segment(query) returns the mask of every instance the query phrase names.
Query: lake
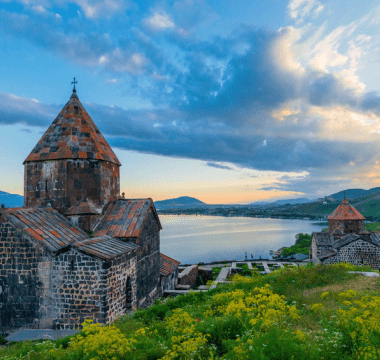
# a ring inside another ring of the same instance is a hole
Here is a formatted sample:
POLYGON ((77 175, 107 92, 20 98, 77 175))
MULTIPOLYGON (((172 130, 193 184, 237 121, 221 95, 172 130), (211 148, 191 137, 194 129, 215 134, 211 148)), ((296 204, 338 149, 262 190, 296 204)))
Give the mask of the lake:
POLYGON ((229 259, 244 260, 246 251, 249 258, 270 258, 269 250, 277 250, 283 246, 290 246, 295 244, 295 235, 302 232, 310 234, 314 231, 320 231, 327 226, 325 222, 321 222, 306 220, 295 220, 260 218, 230 217, 185 215, 160 215, 160 220, 163 228, 160 233, 161 243, 160 248, 161 252, 185 264, 229 259))

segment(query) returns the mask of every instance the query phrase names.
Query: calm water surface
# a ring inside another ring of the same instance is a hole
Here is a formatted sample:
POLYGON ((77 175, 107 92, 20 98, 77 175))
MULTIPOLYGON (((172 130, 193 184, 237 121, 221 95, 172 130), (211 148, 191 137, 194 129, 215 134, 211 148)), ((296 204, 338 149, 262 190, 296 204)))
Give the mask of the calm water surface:
POLYGON ((296 234, 301 232, 310 234, 314 231, 319 231, 327 225, 315 221, 256 218, 209 216, 182 215, 178 216, 170 215, 159 215, 163 228, 160 233, 161 243, 161 252, 180 261, 184 264, 189 263, 208 262, 217 260, 230 259, 243 260, 247 251, 248 257, 260 258, 271 258, 268 250, 276 250, 283 246, 289 246, 294 245, 296 234))

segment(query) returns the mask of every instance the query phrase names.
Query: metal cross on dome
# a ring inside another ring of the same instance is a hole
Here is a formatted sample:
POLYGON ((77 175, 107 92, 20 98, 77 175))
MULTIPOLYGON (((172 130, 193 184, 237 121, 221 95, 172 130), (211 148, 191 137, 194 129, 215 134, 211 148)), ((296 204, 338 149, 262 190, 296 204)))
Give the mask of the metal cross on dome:
POLYGON ((72 81, 71 84, 74 84, 73 92, 76 92, 75 84, 78 83, 76 80, 75 76, 73 79, 73 83, 72 81))

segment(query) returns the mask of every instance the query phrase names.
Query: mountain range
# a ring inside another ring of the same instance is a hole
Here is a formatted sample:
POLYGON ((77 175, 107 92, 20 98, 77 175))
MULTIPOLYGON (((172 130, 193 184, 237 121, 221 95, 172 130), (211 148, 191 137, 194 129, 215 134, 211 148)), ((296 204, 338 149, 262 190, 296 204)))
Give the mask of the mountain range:
POLYGON ((4 204, 6 208, 14 207, 18 207, 23 206, 23 196, 15 194, 11 194, 3 191, 0 191, 0 204, 4 204))
POLYGON ((207 205, 207 204, 195 198, 186 196, 182 196, 184 197, 181 197, 170 199, 159 201, 155 201, 154 203, 157 210, 180 207, 191 207, 207 205))
MULTIPOLYGON (((352 200, 351 203, 361 211, 364 216, 380 216, 380 187, 376 187, 367 190, 358 188, 345 190, 330 195, 328 196, 337 200, 337 202, 342 200, 345 194, 346 198, 352 200)), ((281 206, 286 204, 293 205, 298 205, 297 210, 307 213, 328 213, 331 206, 335 209, 337 203, 331 203, 331 205, 323 205, 323 204, 307 198, 300 198, 296 199, 289 199, 277 200, 273 202, 253 202, 248 205, 259 205, 281 206)), ((158 210, 173 208, 186 208, 208 206, 218 207, 218 205, 209 205, 193 197, 185 196, 181 197, 158 201, 154 202, 157 209, 158 210)), ((23 196, 0 191, 0 204, 3 204, 7 207, 18 207, 23 206, 23 196)), ((219 205, 223 207, 227 205, 219 205)))
POLYGON ((291 199, 279 200, 272 202, 255 202, 248 204, 251 205, 279 205, 291 204, 289 205, 302 204, 307 203, 315 201, 307 198, 299 198, 295 199, 291 199))
POLYGON ((353 189, 349 189, 330 195, 330 197, 332 197, 337 200, 343 200, 344 196, 344 192, 345 194, 347 199, 351 199, 358 198, 363 196, 380 192, 380 187, 376 187, 368 190, 357 188, 353 189))

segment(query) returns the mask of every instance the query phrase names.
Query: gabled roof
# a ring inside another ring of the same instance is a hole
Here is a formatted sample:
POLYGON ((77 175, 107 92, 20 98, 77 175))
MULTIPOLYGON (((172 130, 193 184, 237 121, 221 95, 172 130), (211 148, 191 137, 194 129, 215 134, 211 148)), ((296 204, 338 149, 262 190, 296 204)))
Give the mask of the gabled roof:
MULTIPOLYGON (((331 243, 329 248, 323 248, 322 253, 316 256, 321 260, 337 255, 337 250, 345 246, 349 245, 349 244, 358 240, 362 240, 374 245, 380 248, 380 234, 376 232, 369 232, 367 233, 358 234, 352 233, 348 234, 345 236, 336 240, 331 243)), ((326 242, 324 243, 318 243, 317 241, 317 246, 323 246, 330 245, 326 242)), ((318 234, 322 234, 320 233, 313 233, 313 235, 318 234)))
POLYGON ((140 247, 133 243, 114 238, 104 235, 104 236, 92 238, 74 244, 73 247, 88 254, 107 260, 109 260, 113 258, 135 250, 140 247))
POLYGON ((349 203, 345 197, 344 199, 340 205, 328 216, 328 220, 365 220, 365 217, 357 210, 350 204, 349 203))
POLYGON ((68 215, 82 215, 87 214, 100 215, 102 212, 102 208, 99 206, 94 204, 94 202, 90 200, 92 199, 87 199, 85 196, 84 198, 80 200, 80 201, 70 208, 63 214, 68 215))
POLYGON ((308 255, 301 253, 296 253, 298 254, 294 254, 288 257, 287 259, 304 260, 309 259, 309 255, 308 255))
POLYGON ((178 266, 179 266, 180 262, 168 256, 161 253, 160 254, 160 275, 166 276, 173 272, 178 266))
POLYGON ((333 248, 338 249, 358 240, 362 240, 370 243, 376 246, 380 247, 380 239, 378 234, 375 234, 370 232, 368 237, 368 234, 356 234, 352 233, 345 236, 340 239, 334 243, 333 248))
POLYGON ((119 199, 106 205, 106 211, 94 228, 94 236, 99 236, 108 235, 112 237, 123 238, 133 237, 137 238, 140 234, 140 232, 147 217, 149 209, 152 211, 159 229, 162 229, 160 222, 153 203, 152 199, 135 199, 131 200, 123 199, 119 199))
POLYGON ((39 207, 37 208, 15 208, 5 209, 1 211, 14 226, 23 231, 31 238, 48 250, 55 252, 71 244, 88 238, 87 234, 79 228, 75 226, 68 220, 54 209, 50 208, 39 207))
POLYGON ((120 162, 103 136, 81 103, 75 90, 67 103, 47 130, 24 162, 64 159, 92 159, 108 161, 115 164, 120 165, 120 162))

